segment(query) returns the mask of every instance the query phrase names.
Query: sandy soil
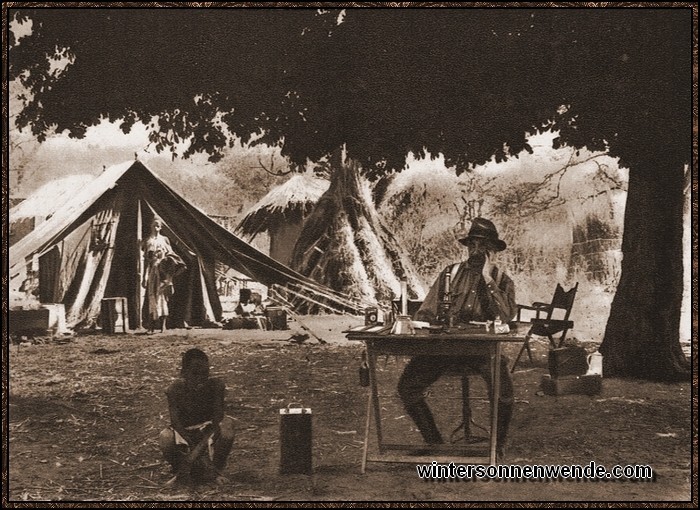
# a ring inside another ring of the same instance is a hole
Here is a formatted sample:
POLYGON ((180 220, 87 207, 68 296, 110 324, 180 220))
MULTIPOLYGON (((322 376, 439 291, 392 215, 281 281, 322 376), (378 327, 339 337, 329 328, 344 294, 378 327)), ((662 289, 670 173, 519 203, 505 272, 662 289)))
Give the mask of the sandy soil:
MULTIPOLYGON (((304 317, 303 325, 293 321, 289 331, 176 330, 156 335, 85 335, 10 346, 9 449, 9 484, 4 484, 10 501, 501 501, 536 502, 689 501, 691 496, 691 383, 670 385, 605 378, 601 395, 545 396, 540 390, 540 379, 547 371, 547 346, 535 341, 535 362, 523 361, 514 375, 516 403, 506 464, 587 464, 592 460, 609 468, 615 465, 646 464, 654 468, 655 481, 471 481, 443 482, 420 480, 412 464, 370 464, 365 475, 360 470, 367 388, 359 386, 358 371, 362 346, 346 340, 342 331, 363 321, 353 317, 304 317), (158 453, 157 433, 169 423, 163 390, 177 375, 180 353, 195 345, 210 354, 214 375, 224 378, 228 389, 227 413, 236 419, 237 435, 226 473, 230 482, 222 486, 164 487, 172 475, 158 453), (313 410, 313 475, 280 475, 280 409, 296 402, 313 410), (300 344, 289 340, 296 334, 310 336, 300 344)), ((380 361, 379 371, 387 438, 419 442, 418 434, 395 396, 395 385, 406 360, 391 357, 380 361)), ((435 384, 428 399, 446 434, 458 423, 459 392, 454 380, 446 379, 435 384)), ((478 402, 474 404, 478 422, 486 419, 478 402)), ((516 345, 507 346, 512 359, 516 345)))

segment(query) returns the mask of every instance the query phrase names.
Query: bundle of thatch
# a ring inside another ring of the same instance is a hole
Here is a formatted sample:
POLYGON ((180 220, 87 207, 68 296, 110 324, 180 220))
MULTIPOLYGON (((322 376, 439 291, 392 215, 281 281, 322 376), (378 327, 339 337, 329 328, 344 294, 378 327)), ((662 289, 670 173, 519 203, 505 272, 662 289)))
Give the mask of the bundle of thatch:
POLYGON ((406 281, 410 300, 422 300, 425 296, 423 284, 404 252, 404 248, 397 240, 392 231, 382 220, 374 206, 368 182, 360 177, 360 167, 357 162, 350 161, 334 165, 332 183, 304 223, 304 227, 299 237, 289 266, 341 294, 366 305, 387 307, 390 302, 400 295, 402 281, 406 281))

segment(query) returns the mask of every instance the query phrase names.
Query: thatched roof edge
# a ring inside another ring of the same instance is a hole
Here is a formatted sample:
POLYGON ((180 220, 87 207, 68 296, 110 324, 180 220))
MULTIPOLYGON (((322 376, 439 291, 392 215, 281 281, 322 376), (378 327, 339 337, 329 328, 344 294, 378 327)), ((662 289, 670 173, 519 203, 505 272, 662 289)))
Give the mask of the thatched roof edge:
POLYGON ((253 206, 239 224, 236 230, 240 234, 251 235, 268 230, 282 221, 298 221, 311 210, 330 185, 329 181, 317 177, 311 174, 297 174, 281 185, 274 188, 264 197, 253 206))

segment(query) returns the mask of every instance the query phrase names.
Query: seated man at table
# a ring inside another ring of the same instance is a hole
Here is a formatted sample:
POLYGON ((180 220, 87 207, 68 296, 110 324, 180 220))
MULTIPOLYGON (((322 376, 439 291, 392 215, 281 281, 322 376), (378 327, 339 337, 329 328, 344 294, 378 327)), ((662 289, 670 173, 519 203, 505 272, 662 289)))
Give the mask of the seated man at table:
MULTIPOLYGON (((415 319, 434 323, 438 320, 456 326, 474 321, 494 320, 499 317, 504 324, 515 318, 517 310, 513 280, 493 263, 494 254, 506 248, 506 243, 500 239, 495 225, 487 219, 475 218, 472 223, 469 233, 458 241, 468 247, 468 260, 447 267, 440 274, 432 286, 421 307, 415 314, 415 319), (444 289, 448 286, 446 296, 444 289)), ((442 444, 443 439, 436 425, 431 411, 424 398, 425 390, 440 378, 446 371, 470 373, 477 372, 484 378, 490 390, 491 382, 491 369, 489 356, 462 356, 420 355, 412 357, 405 368, 398 385, 398 392, 408 415, 412 418, 427 444, 442 444)), ((497 441, 499 455, 503 457, 507 433, 512 413, 513 399, 513 386, 506 358, 502 356, 500 374, 501 384, 498 410, 497 441)), ((465 430, 470 424, 464 422, 465 430)))

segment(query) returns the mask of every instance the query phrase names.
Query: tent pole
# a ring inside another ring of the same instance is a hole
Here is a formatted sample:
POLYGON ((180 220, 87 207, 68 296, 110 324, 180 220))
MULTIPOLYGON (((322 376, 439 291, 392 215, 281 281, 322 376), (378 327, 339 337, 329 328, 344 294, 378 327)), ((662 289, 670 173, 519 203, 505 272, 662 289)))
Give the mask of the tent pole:
POLYGON ((293 311, 291 307, 285 307, 287 311, 292 317, 300 326, 302 329, 306 331, 312 336, 321 344, 325 344, 328 343, 318 336, 302 321, 300 317, 297 313, 293 311))
POLYGON ((142 329, 142 290, 143 266, 142 268, 143 258, 141 253, 142 249, 142 221, 141 200, 138 198, 137 203, 136 239, 137 246, 136 252, 137 262, 137 277, 135 297, 136 311, 136 329, 142 329))

